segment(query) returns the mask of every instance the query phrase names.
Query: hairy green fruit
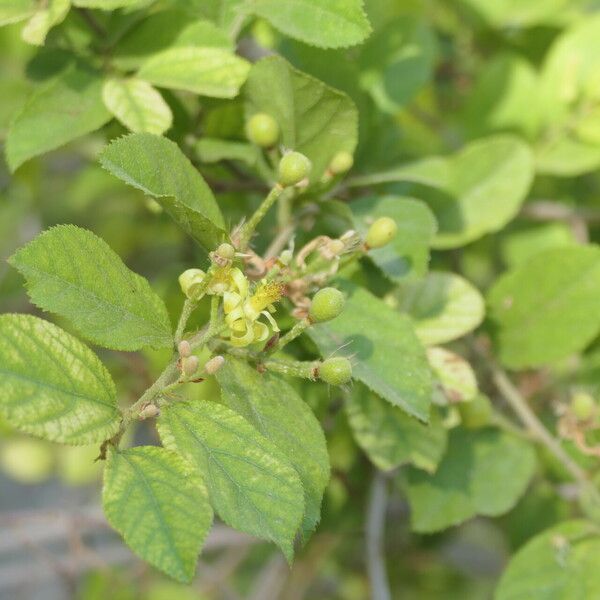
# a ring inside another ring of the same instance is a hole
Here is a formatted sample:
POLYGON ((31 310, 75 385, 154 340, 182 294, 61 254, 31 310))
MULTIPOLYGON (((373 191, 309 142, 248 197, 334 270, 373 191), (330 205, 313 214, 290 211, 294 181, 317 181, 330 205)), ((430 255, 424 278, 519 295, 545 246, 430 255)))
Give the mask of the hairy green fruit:
POLYGON ((279 137, 280 133, 279 126, 273 117, 265 113, 257 113, 250 118, 246 125, 246 135, 249 141, 258 146, 265 148, 269 148, 275 145, 279 137))
POLYGON ((346 151, 340 151, 335 154, 330 163, 329 168, 332 174, 336 175, 343 174, 347 172, 352 168, 354 161, 352 154, 346 151))
POLYGON ((580 391, 574 394, 571 400, 571 409, 575 417, 580 421, 587 421, 594 415, 596 404, 594 398, 589 393, 580 391))
POLYGON ((382 217, 373 222, 369 229, 366 236, 366 244, 371 248, 380 248, 386 245, 393 240, 397 232, 397 225, 395 221, 388 217, 382 217))
POLYGON ((337 317, 343 310, 345 302, 345 296, 338 290, 331 287, 327 287, 318 291, 313 298, 309 311, 309 317, 313 322, 318 323, 328 321, 337 317))
POLYGON ((303 154, 296 152, 289 152, 282 157, 280 161, 278 170, 279 174, 279 183, 285 187, 296 185, 309 175, 312 167, 311 161, 303 154))
POLYGON ((331 385, 343 385, 350 382, 352 375, 352 367, 350 361, 344 357, 334 357, 326 360, 322 363, 319 369, 319 376, 321 380, 331 385))

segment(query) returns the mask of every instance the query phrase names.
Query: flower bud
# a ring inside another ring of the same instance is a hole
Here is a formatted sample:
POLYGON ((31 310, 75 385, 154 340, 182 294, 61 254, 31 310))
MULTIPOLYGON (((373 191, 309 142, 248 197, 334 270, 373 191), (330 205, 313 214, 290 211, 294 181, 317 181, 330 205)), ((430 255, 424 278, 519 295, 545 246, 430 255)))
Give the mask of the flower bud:
POLYGON ((335 175, 343 174, 347 172, 352 168, 354 160, 352 154, 346 151, 340 151, 335 154, 330 163, 329 168, 330 172, 335 175))
POLYGON ((219 245, 215 253, 222 258, 229 260, 232 260, 235 256, 235 249, 231 244, 227 243, 223 243, 219 245))
POLYGON ((326 360, 319 366, 319 376, 321 380, 331 385, 342 385, 346 384, 351 380, 352 374, 352 367, 350 361, 344 357, 334 357, 326 360))
POLYGON ((280 133, 279 126, 275 119, 268 114, 264 113, 257 113, 250 118, 246 125, 246 136, 251 143, 264 148, 269 148, 275 145, 279 137, 280 133))
POLYGON ((224 356, 218 355, 210 359, 204 366, 204 370, 208 375, 212 375, 218 371, 222 367, 225 362, 224 356))
POLYGON ((312 166, 311 161, 304 155, 298 152, 289 152, 282 157, 280 161, 278 170, 279 174, 279 184, 285 187, 296 185, 309 176, 312 166))
POLYGON ((196 355, 192 355, 181 359, 181 371, 185 376, 190 377, 195 374, 198 369, 199 364, 199 360, 196 355))
POLYGON ((395 236, 397 232, 397 226, 394 220, 388 217, 381 217, 372 224, 369 229, 366 236, 366 244, 371 248, 380 248, 388 244, 395 236))
POLYGON ((575 417, 580 421, 587 421, 594 415, 596 404, 594 399, 588 392, 579 391, 572 396, 571 403, 571 410, 575 417))
POLYGON ((331 287, 320 289, 314 296, 309 309, 309 317, 312 322, 319 323, 331 320, 337 317, 343 310, 345 302, 345 296, 338 290, 331 287))
POLYGON ((178 345, 178 351, 179 355, 183 358, 189 357, 191 354, 191 348, 190 343, 186 340, 182 340, 178 345))
POLYGON ((160 410, 156 405, 152 404, 148 404, 140 411, 139 416, 140 420, 144 420, 150 418, 154 418, 160 414, 160 410))
POLYGON ((179 276, 179 283, 183 292, 189 299, 193 299, 195 295, 195 290, 197 290, 205 277, 205 272, 200 269, 188 269, 179 276))
POLYGON ((291 250, 287 249, 281 253, 279 257, 279 261, 285 266, 288 266, 291 262, 293 258, 293 254, 291 250))

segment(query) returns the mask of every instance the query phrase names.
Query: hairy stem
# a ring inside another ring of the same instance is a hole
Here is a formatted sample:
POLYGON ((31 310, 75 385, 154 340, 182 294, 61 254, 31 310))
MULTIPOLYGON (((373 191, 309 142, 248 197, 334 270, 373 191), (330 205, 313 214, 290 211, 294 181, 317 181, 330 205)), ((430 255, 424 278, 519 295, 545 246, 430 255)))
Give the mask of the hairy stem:
POLYGON ((372 600, 391 600, 391 596, 386 569, 384 547, 384 535, 388 493, 388 484, 385 476, 381 471, 376 470, 370 489, 366 520, 366 547, 367 569, 371 586, 372 600))
POLYGON ((253 234, 257 226, 269 210, 281 195, 284 189, 281 185, 275 183, 275 185, 252 216, 243 227, 240 239, 240 249, 242 250, 246 249, 253 234))
POLYGON ((177 327, 175 335, 175 341, 176 345, 180 342, 182 338, 188 321, 193 311, 197 305, 196 300, 186 299, 184 303, 177 327))
POLYGON ((292 329, 288 331, 285 335, 281 337, 277 344, 276 344, 265 353, 267 354, 271 354, 280 350, 304 332, 311 324, 308 318, 306 318, 299 321, 294 325, 292 329))

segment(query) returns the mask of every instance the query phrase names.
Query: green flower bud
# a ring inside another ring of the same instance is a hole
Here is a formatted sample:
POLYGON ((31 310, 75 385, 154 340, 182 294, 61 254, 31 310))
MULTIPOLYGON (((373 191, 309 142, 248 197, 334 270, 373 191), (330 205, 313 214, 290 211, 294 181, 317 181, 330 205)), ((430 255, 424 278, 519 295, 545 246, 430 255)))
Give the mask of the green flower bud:
POLYGON ((178 351, 180 356, 184 358, 188 357, 190 356, 192 352, 190 343, 186 340, 182 340, 178 345, 178 351))
POLYGON ((296 152, 289 152, 282 157, 280 161, 278 170, 279 174, 279 184, 285 187, 296 185, 308 176, 312 167, 311 161, 303 154, 296 152))
POLYGON ((380 248, 388 244, 395 236, 397 232, 397 226, 394 220, 388 217, 381 217, 374 222, 370 227, 367 233, 366 240, 366 244, 371 248, 380 248))
POLYGON ((278 124, 273 117, 265 113, 257 113, 250 118, 246 125, 246 135, 249 141, 256 145, 264 148, 268 148, 274 146, 279 138, 280 132, 278 124))
POLYGON ((232 260, 235 256, 235 249, 231 244, 227 243, 223 243, 216 249, 216 254, 221 257, 228 260, 232 260))
POLYGON ((571 410, 575 417, 580 421, 587 421, 594 415, 596 404, 594 399, 588 392, 579 391, 572 396, 571 403, 571 410))
POLYGON ((200 269, 188 269, 181 274, 178 279, 181 288, 183 292, 188 298, 193 299, 194 297, 194 292, 201 284, 205 276, 205 272, 200 269))
POLYGON ((347 172, 352 168, 354 161, 352 154, 346 151, 340 151, 335 154, 330 163, 329 168, 332 174, 336 175, 343 174, 347 172))
POLYGON ((321 380, 331 385, 343 385, 348 383, 352 376, 352 367, 350 361, 344 357, 334 357, 326 360, 320 365, 319 372, 319 376, 321 380))
POLYGON ((312 322, 318 323, 328 321, 337 317, 343 310, 345 302, 345 296, 338 290, 331 287, 320 289, 314 296, 309 309, 309 316, 312 322))

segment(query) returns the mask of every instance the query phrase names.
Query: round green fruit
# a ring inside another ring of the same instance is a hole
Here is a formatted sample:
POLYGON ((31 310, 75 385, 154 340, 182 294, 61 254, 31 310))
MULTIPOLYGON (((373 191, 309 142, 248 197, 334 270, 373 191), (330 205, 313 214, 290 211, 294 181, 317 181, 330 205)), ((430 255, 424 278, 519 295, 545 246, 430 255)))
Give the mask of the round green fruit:
POLYGON ((334 357, 326 360, 322 363, 319 369, 319 375, 321 380, 331 385, 343 385, 350 382, 352 375, 352 367, 350 361, 344 357, 334 357))
POLYGON ((280 161, 278 170, 279 174, 279 183, 284 187, 293 186, 305 179, 310 173, 312 166, 311 161, 304 155, 298 152, 289 152, 282 157, 280 161))
POLYGON ((371 248, 380 248, 386 245, 393 240, 397 232, 397 225, 394 220, 388 217, 380 217, 370 227, 367 233, 366 240, 366 244, 371 248))
POLYGON ((273 117, 265 113, 257 113, 250 118, 246 125, 246 135, 249 141, 258 146, 265 148, 273 147, 276 144, 280 134, 279 126, 273 117))
POLYGON ((343 174, 347 172, 352 168, 354 161, 352 154, 346 151, 340 151, 335 154, 331 161, 329 166, 329 170, 335 175, 343 174))
POLYGON ((314 296, 309 309, 309 316, 312 322, 318 323, 328 321, 337 317, 343 310, 345 302, 345 297, 340 291, 332 287, 328 287, 320 290, 314 296))
POLYGON ((580 391, 573 394, 571 401, 571 409, 575 417, 580 421, 587 421, 595 414, 596 403, 593 397, 589 393, 580 391))

